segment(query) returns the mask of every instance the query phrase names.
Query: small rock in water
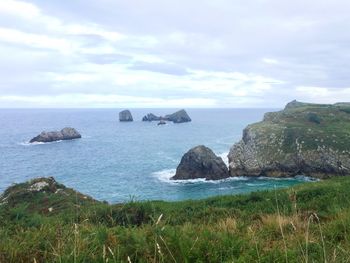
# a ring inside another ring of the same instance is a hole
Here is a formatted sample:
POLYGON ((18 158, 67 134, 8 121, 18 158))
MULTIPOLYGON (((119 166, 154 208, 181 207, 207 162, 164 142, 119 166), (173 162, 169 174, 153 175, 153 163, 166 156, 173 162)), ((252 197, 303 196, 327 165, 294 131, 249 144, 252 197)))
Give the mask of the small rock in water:
POLYGON ((133 118, 131 112, 128 110, 124 110, 120 112, 119 115, 119 121, 124 122, 132 122, 133 120, 133 118))
POLYGON ((146 115, 142 118, 142 121, 160 121, 161 119, 161 117, 157 116, 152 113, 150 113, 146 115))

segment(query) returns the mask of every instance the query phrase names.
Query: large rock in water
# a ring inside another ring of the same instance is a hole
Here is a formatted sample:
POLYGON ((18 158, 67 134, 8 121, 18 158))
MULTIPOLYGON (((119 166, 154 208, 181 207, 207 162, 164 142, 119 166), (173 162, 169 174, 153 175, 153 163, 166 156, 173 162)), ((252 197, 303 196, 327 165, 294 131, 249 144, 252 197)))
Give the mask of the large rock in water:
POLYGON ((74 128, 66 127, 60 131, 56 131, 48 132, 43 131, 42 133, 35 137, 30 140, 30 143, 39 142, 45 142, 43 143, 56 141, 63 140, 69 140, 81 138, 81 134, 76 130, 74 128))
POLYGON ((190 122, 191 120, 191 119, 187 113, 183 108, 182 110, 181 110, 169 115, 166 115, 164 119, 167 120, 171 121, 175 123, 179 123, 190 122))
POLYGON ((164 117, 154 115, 153 113, 150 113, 144 116, 142 120, 143 121, 162 121, 160 120, 167 121, 171 121, 174 123, 180 123, 189 122, 192 120, 184 109, 183 109, 171 114, 169 114, 164 117))
POLYGON ((171 179, 176 180, 184 180, 191 179, 204 178, 207 180, 217 180, 222 179, 230 177, 229 176, 228 168, 220 157, 216 156, 212 150, 202 145, 191 149, 183 156, 179 165, 177 168, 176 173, 171 179))
POLYGON ((124 122, 132 122, 133 120, 133 118, 131 112, 128 110, 124 110, 120 112, 119 115, 119 121, 124 122))
POLYGON ((231 149, 229 155, 229 168, 231 176, 258 176, 281 177, 290 177, 303 174, 304 175, 319 178, 325 178, 336 175, 350 175, 350 103, 339 103, 331 105, 302 103, 303 102, 293 101, 287 104, 284 110, 277 112, 266 113, 262 122, 249 125, 244 129, 242 140, 234 145, 231 149))

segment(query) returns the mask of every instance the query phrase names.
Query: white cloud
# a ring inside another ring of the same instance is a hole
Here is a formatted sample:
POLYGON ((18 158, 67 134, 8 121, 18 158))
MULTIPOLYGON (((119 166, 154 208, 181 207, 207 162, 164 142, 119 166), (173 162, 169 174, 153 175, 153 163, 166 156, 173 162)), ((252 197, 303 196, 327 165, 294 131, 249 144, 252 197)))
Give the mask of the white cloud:
POLYGON ((350 66, 348 57, 350 37, 345 33, 350 24, 347 12, 350 2, 343 0, 318 3, 299 0, 289 3, 276 0, 260 1, 253 4, 224 0, 218 2, 193 0, 186 2, 151 0, 146 3, 140 2, 137 11, 133 3, 126 1, 106 1, 102 3, 90 0, 73 2, 30 0, 24 1, 0 0, 0 66, 5 69, 0 72, 0 96, 18 102, 6 105, 28 105, 34 97, 24 97, 42 93, 42 98, 36 97, 35 101, 46 100, 45 105, 54 104, 65 99, 69 105, 78 106, 88 102, 95 105, 87 96, 93 96, 101 105, 110 103, 104 94, 111 94, 113 101, 117 103, 117 95, 140 107, 145 104, 170 105, 183 102, 227 107, 231 106, 282 105, 295 97, 301 100, 324 101, 342 100, 350 96, 346 87, 350 81, 347 70, 350 66), (150 93, 157 101, 149 101, 150 93), (70 100, 69 93, 73 94, 74 100, 70 100))
POLYGON ((28 19, 32 19, 40 14, 40 9, 36 6, 27 2, 20 1, 6 0, 1 0, 0 3, 0 14, 7 14, 17 16, 28 19))
POLYGON ((279 64, 279 61, 275 59, 269 58, 263 58, 262 61, 267 64, 276 64, 274 65, 279 64))
POLYGON ((68 41, 64 39, 49 37, 45 35, 33 34, 22 32, 14 29, 4 28, 0 28, 0 41, 8 42, 14 44, 25 45, 36 48, 52 49, 60 51, 63 53, 68 53, 74 50, 74 46, 73 43, 68 41))
POLYGON ((153 97, 124 96, 112 94, 103 95, 99 94, 63 94, 56 96, 0 96, 0 105, 10 105, 13 103, 21 103, 26 106, 33 107, 62 107, 63 104, 66 107, 109 107, 118 108, 127 107, 131 108, 136 107, 146 107, 152 108, 157 107, 161 108, 172 107, 179 107, 180 104, 183 107, 212 107, 216 105, 215 99, 199 98, 164 99, 153 97))
POLYGON ((350 87, 346 88, 342 88, 320 87, 304 86, 300 86, 295 89, 297 97, 311 102, 328 103, 334 103, 339 102, 348 101, 350 97, 350 87))

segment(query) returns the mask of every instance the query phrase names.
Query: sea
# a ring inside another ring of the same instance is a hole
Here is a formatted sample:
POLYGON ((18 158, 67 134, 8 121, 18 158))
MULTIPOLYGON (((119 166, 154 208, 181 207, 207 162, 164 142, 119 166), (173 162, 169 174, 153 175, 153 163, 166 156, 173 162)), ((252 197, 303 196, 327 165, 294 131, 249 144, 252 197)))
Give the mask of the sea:
POLYGON ((53 177, 59 182, 97 199, 114 203, 149 200, 164 200, 171 201, 206 198, 212 196, 238 194, 290 186, 310 180, 303 176, 287 179, 237 177, 216 181, 195 180, 183 181, 169 180, 174 174, 183 154, 193 147, 199 145, 208 146, 228 164, 227 155, 232 145, 241 139, 243 130, 248 124, 262 120, 264 113, 275 109, 186 109, 193 122, 178 124, 170 123, 158 126, 156 122, 141 122, 143 115, 151 112, 157 115, 163 115, 175 112, 179 109, 130 109, 134 118, 134 122, 119 122, 118 114, 121 109, 0 109, 0 193, 13 184, 22 182, 38 177, 53 177), (70 141, 30 144, 29 140, 43 131, 59 130, 65 127, 74 127, 82 134, 82 138, 70 141))

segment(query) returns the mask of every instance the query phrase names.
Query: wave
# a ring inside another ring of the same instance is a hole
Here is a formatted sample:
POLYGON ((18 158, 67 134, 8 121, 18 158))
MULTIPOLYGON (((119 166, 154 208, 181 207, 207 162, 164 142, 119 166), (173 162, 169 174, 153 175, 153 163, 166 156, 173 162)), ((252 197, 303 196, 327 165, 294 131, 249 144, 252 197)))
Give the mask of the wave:
POLYGON ((152 173, 152 176, 159 180, 160 181, 173 184, 185 184, 202 183, 219 184, 224 182, 235 181, 245 181, 251 179, 248 177, 230 177, 225 179, 217 180, 207 180, 204 178, 193 179, 185 180, 171 180, 171 176, 172 177, 176 174, 176 169, 166 169, 152 173))
POLYGON ((220 156, 228 168, 229 164, 228 157, 229 152, 224 152, 220 154, 218 154, 219 158, 220 156))
POLYGON ((154 172, 152 175, 161 181, 166 182, 174 182, 170 180, 171 177, 175 175, 176 171, 176 169, 164 169, 166 170, 157 171, 159 172, 154 172))
MULTIPOLYGON (((31 143, 28 141, 17 143, 18 145, 27 146, 44 145, 48 144, 52 144, 59 143, 65 141, 65 140, 56 140, 58 141, 46 142, 35 142, 31 143)), ((85 139, 92 138, 92 136, 83 136, 79 139, 85 139)), ((76 139, 71 139, 74 140, 78 140, 76 139)), ((66 140, 68 141, 69 141, 71 140, 66 140)))
POLYGON ((155 171, 152 175, 159 180, 163 182, 174 184, 176 184, 201 183, 206 182, 204 178, 195 179, 185 180, 171 180, 171 176, 172 178, 175 174, 176 173, 176 169, 167 169, 156 172, 155 171))
POLYGON ((320 179, 306 176, 302 175, 299 175, 294 178, 301 181, 309 182, 320 181, 320 179))
POLYGON ((302 175, 297 175, 299 176, 291 177, 282 177, 284 178, 278 177, 268 177, 264 176, 254 177, 252 178, 255 178, 259 180, 291 180, 296 180, 304 182, 319 181, 319 179, 306 176, 302 175))
POLYGON ((59 143, 63 141, 64 140, 58 140, 60 141, 46 142, 36 142, 30 143, 29 141, 25 142, 18 143, 19 145, 26 146, 32 146, 43 145, 50 144, 59 143))

